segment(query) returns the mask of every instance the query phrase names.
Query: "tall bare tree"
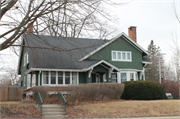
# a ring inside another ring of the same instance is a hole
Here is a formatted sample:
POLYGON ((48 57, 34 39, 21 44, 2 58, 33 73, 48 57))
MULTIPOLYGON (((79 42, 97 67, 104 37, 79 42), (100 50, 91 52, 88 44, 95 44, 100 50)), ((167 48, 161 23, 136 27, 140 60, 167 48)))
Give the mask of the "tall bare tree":
POLYGON ((108 10, 102 7, 105 5, 116 5, 108 0, 1 0, 1 8, 0 15, 1 21, 0 25, 4 27, 3 31, 0 35, 1 41, 1 46, 0 50, 3 50, 11 46, 19 46, 15 43, 19 37, 27 31, 27 29, 33 26, 33 34, 46 34, 55 36, 70 37, 94 36, 101 38, 106 38, 109 33, 113 32, 107 26, 110 21, 111 23, 111 17, 107 11, 108 10))

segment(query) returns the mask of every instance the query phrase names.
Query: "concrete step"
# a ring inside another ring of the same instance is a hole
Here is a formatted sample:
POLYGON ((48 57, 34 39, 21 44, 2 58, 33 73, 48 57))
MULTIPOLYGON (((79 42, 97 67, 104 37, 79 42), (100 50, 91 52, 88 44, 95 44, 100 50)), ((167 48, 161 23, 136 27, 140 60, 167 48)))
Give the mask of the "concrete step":
POLYGON ((59 109, 49 108, 43 108, 42 111, 45 112, 65 112, 64 109, 58 108, 59 109))
POLYGON ((63 115, 67 113, 65 112, 43 112, 42 110, 42 115, 63 115))
POLYGON ((53 119, 51 118, 56 119, 61 119, 68 118, 68 115, 47 115, 43 116, 43 118, 48 119, 53 119))

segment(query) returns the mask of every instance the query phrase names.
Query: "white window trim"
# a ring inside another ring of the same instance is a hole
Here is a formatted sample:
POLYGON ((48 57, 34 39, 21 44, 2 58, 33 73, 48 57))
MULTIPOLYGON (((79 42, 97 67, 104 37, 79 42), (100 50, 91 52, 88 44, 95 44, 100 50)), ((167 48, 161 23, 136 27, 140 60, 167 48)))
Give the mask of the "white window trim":
MULTIPOLYGON (((44 84, 43 82, 44 76, 43 76, 45 71, 42 71, 42 80, 41 81, 42 85, 47 86, 63 86, 74 85, 78 85, 79 83, 79 72, 77 72, 77 84, 72 84, 72 72, 70 72, 70 84, 65 84, 65 71, 63 71, 63 84, 58 84, 58 71, 56 71, 56 84, 52 84, 50 83, 51 77, 51 71, 48 71, 49 76, 48 77, 49 83, 48 84, 44 84)), ((66 72, 67 72, 67 71, 66 70, 66 72)))
POLYGON ((132 52, 128 51, 118 51, 112 50, 111 53, 111 57, 112 61, 119 61, 132 62, 132 52), (124 59, 126 60, 122 59, 122 53, 126 53, 126 59, 124 59), (116 52, 116 59, 113 59, 113 52, 116 52), (127 53, 130 53, 130 60, 127 59, 127 53), (118 59, 118 53, 121 53, 121 59, 118 59))
POLYGON ((121 73, 126 73, 127 82, 128 81, 130 81, 130 73, 133 73, 134 75, 134 81, 138 81, 138 77, 136 79, 136 73, 137 75, 138 76, 138 72, 134 71, 119 71, 121 72, 117 72, 118 83, 122 83, 121 80, 121 73))

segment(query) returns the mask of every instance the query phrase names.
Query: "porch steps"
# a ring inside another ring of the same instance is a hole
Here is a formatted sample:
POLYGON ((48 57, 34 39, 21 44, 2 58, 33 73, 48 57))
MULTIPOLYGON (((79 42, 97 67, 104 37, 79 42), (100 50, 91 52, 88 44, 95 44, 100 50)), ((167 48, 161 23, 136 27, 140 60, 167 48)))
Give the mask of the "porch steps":
POLYGON ((48 119, 54 118, 52 119, 56 118, 59 119, 63 119, 68 117, 68 115, 66 115, 66 113, 63 108, 63 107, 57 104, 43 104, 42 107, 42 112, 43 118, 48 119))

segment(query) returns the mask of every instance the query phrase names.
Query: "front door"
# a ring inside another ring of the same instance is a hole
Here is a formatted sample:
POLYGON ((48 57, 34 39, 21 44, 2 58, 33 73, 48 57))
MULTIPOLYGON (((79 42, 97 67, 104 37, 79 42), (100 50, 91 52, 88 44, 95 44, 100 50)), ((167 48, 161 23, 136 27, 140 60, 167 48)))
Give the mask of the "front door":
POLYGON ((96 73, 92 73, 92 83, 100 83, 100 75, 96 73))

